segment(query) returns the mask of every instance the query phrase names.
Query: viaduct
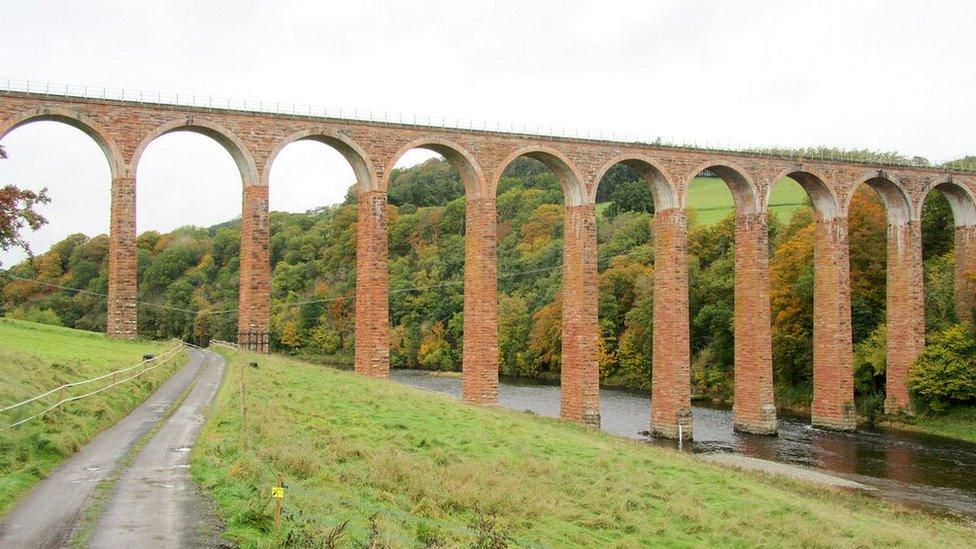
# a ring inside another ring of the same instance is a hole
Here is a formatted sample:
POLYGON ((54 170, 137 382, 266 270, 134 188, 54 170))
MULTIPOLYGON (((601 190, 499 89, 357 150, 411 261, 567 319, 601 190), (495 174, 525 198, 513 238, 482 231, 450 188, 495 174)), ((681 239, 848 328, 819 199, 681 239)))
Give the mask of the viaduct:
MULTIPOLYGON (((976 174, 942 169, 794 158, 589 139, 553 137, 297 114, 275 114, 243 108, 174 105, 158 102, 39 93, 0 91, 0 138, 19 126, 40 120, 59 121, 83 130, 102 147, 111 169, 110 267, 107 332, 128 339, 136 336, 136 172, 143 151, 156 137, 181 130, 209 135, 227 149, 240 169, 243 185, 239 311, 240 334, 266 334, 269 326, 269 171, 274 158, 289 142, 312 139, 334 147, 351 163, 358 181, 357 289, 355 311, 355 369, 363 375, 382 378, 389 375, 387 228, 387 189, 390 172, 401 154, 418 147, 442 154, 460 173, 467 193, 464 295, 463 400, 491 406, 498 398, 496 190, 502 172, 516 157, 527 156, 543 162, 559 177, 565 196, 562 333, 561 416, 566 419, 599 426, 596 193, 603 174, 619 162, 634 168, 650 186, 655 204, 652 432, 667 437, 692 437, 686 195, 691 179, 706 170, 726 181, 735 200, 734 428, 764 435, 776 433, 771 348, 767 210, 772 185, 786 175, 806 189, 815 210, 814 385, 812 420, 816 426, 845 430, 855 429, 848 224, 849 203, 858 184, 867 184, 879 192, 887 211, 887 411, 909 409, 907 376, 910 364, 925 346, 921 211, 926 194, 936 188, 949 199, 955 220, 956 306, 961 318, 970 318, 976 292, 976 174)), ((267 338, 257 340, 257 350, 267 352, 267 338)))

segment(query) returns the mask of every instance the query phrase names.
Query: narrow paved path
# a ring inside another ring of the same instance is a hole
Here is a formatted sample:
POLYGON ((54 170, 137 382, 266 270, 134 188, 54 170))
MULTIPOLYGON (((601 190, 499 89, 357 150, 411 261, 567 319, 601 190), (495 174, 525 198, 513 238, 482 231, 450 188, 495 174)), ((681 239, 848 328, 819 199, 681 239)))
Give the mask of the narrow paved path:
MULTIPOLYGON (((124 457, 143 436, 162 420, 168 409, 201 373, 205 379, 220 378, 224 361, 212 352, 190 349, 189 361, 144 402, 120 421, 102 433, 54 471, 44 480, 0 522, 0 547, 37 548, 62 547, 68 542, 75 526, 98 483, 112 477, 124 457)), ((191 402, 189 397, 165 424, 163 430, 174 422, 185 422, 187 417, 179 412, 191 402)), ((210 391, 207 404, 216 389, 215 384, 201 383, 210 391)), ((194 438, 199 429, 198 425, 193 428, 194 438)), ((135 546, 115 543, 116 547, 135 546)), ((191 421, 198 422, 194 415, 191 421)))
POLYGON ((220 383, 224 362, 220 355, 207 351, 198 351, 205 356, 206 366, 200 378, 180 406, 139 453, 130 466, 122 474, 111 497, 94 530, 90 547, 113 549, 121 547, 197 547, 211 544, 204 541, 212 531, 212 520, 207 512, 206 503, 195 489, 189 474, 189 454, 205 420, 205 412, 212 400, 220 383))

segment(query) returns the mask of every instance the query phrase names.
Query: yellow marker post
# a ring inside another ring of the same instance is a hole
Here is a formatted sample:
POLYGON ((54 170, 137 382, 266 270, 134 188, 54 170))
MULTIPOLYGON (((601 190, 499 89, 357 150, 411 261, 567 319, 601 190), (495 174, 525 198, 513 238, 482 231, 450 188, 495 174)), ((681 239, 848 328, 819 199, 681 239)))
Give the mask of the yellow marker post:
POLYGON ((280 529, 281 525, 282 507, 282 503, 284 496, 283 475, 278 474, 277 479, 277 486, 272 487, 272 498, 274 498, 276 502, 275 513, 275 526, 276 530, 280 529))

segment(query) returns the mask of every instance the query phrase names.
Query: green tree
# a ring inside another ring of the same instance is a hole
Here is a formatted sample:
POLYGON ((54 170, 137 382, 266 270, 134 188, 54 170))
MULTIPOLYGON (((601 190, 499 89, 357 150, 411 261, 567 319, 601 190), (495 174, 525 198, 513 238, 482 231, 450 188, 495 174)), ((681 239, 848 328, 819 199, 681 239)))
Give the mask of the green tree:
POLYGON ((609 219, 612 219, 620 213, 629 211, 636 212, 653 213, 654 209, 652 194, 648 185, 642 180, 624 182, 620 184, 615 188, 610 196, 611 204, 604 210, 603 215, 609 219))
POLYGON ((917 399, 933 411, 943 411, 952 403, 971 403, 976 401, 976 338, 971 331, 961 325, 955 325, 932 335, 924 351, 916 361, 910 371, 909 378, 910 387, 917 399))
POLYGON ((388 192, 388 200, 390 204, 399 206, 406 204, 411 204, 418 207, 431 206, 444 204, 464 195, 464 187, 456 170, 447 161, 437 158, 432 158, 419 165, 403 169, 394 169, 390 174, 390 180, 388 192))
POLYGON ((923 257, 927 260, 931 258, 944 255, 954 249, 954 242, 955 226, 953 216, 949 202, 941 192, 935 190, 928 195, 924 202, 922 212, 922 227, 923 257))

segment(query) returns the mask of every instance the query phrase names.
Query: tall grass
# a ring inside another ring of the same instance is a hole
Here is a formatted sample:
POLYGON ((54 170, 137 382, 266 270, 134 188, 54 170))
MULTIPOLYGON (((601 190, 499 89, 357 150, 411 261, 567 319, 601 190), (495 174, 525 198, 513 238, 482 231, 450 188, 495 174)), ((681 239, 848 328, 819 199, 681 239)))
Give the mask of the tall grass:
POLYGON ((628 547, 637 546, 964 546, 976 543, 976 531, 862 495, 807 486, 789 480, 727 470, 701 462, 686 454, 624 440, 560 421, 500 409, 469 407, 446 397, 281 357, 229 352, 232 361, 191 461, 192 473, 215 498, 228 529, 226 536, 243 547, 320 546, 337 537, 349 546, 496 546, 502 542, 514 545, 628 547), (285 475, 285 522, 280 532, 274 529, 270 491, 278 474, 285 475), (240 375, 246 375, 247 429, 242 424, 240 375), (247 360, 258 360, 257 371, 245 365, 247 360))
MULTIPOLYGON (((0 514, 5 513, 22 494, 102 430, 115 423, 141 402, 186 360, 186 352, 180 351, 173 359, 140 377, 83 400, 72 402, 17 427, 5 428, 10 424, 45 409, 60 398, 58 393, 17 409, 0 414, 0 514)), ((173 346, 175 342, 127 341, 107 338, 102 334, 0 318, 0 408, 24 400, 65 383, 88 379, 141 362, 144 353, 158 354, 173 346)), ((111 382, 112 378, 70 390, 63 396, 70 397, 100 388, 111 382)))

